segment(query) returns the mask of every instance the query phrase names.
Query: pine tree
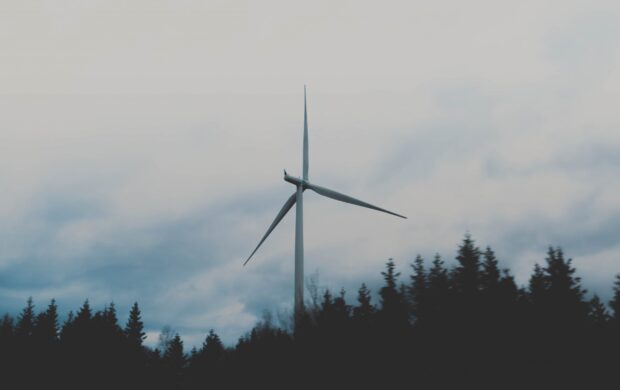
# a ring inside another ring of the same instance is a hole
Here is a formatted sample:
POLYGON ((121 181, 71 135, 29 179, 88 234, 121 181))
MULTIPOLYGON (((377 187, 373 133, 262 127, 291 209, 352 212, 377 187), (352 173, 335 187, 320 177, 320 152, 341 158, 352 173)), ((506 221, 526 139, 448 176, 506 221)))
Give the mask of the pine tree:
POLYGON ((590 321, 595 327, 599 328, 603 328, 607 325, 609 320, 609 316, 605 307, 605 306, 596 293, 589 302, 589 306, 588 317, 590 321))
POLYGON ((127 339, 131 345, 138 348, 142 347, 143 340, 145 339, 146 335, 144 331, 144 325, 141 319, 141 312, 136 301, 131 308, 128 320, 124 330, 127 339))
POLYGON ((611 319, 613 324, 615 328, 620 330, 620 274, 616 274, 613 289, 613 296, 609 304, 612 311, 611 315, 611 319))
POLYGON ((184 371, 187 365, 187 357, 183 351, 183 342, 177 332, 169 341, 165 350, 164 350, 161 362, 163 370, 160 374, 163 374, 163 382, 158 384, 164 388, 185 388, 184 382, 184 371))
POLYGON ((81 308, 79 309, 75 318, 75 321, 76 325, 80 325, 88 323, 92 318, 92 311, 88 299, 86 299, 83 304, 81 308))
POLYGON ((499 282, 498 290, 499 296, 498 302, 504 307, 504 310, 512 310, 511 305, 517 302, 519 294, 519 290, 515 282, 514 277, 510 273, 509 269, 504 269, 502 272, 502 276, 499 282))
POLYGON ((397 279, 400 275, 400 272, 395 272, 395 265, 391 257, 386 264, 386 271, 381 273, 385 281, 385 285, 381 288, 379 293, 381 297, 381 304, 382 310, 389 310, 391 306, 398 306, 402 300, 397 289, 397 279))
POLYGON ((18 318, 17 323, 15 329, 15 336, 19 339, 23 339, 28 338, 31 336, 34 329, 35 321, 34 306, 32 298, 33 297, 29 297, 27 301, 27 305, 22 311, 18 318))
POLYGON ((433 261, 432 266, 428 274, 428 287, 426 293, 426 298, 428 315, 433 317, 433 322, 437 322, 446 311, 450 292, 448 271, 445 267, 440 255, 436 254, 433 261))
POLYGON ((413 273, 410 277, 411 281, 411 285, 409 289, 411 300, 412 311, 417 322, 424 320, 425 314, 425 298, 428 282, 424 267, 424 259, 419 255, 417 255, 413 265, 411 265, 413 273))
POLYGON ((353 316, 355 320, 362 321, 369 321, 375 313, 375 308, 371 302, 371 295, 370 291, 363 282, 358 292, 358 306, 353 308, 353 316))
POLYGON ((454 275, 454 279, 456 290, 465 300, 471 300, 478 290, 480 279, 480 251, 475 245, 474 241, 468 233, 459 247, 457 257, 458 265, 455 270, 454 275))
POLYGON ((498 266, 498 262, 495 254, 490 247, 487 247, 483 255, 484 259, 482 265, 482 270, 480 274, 480 279, 481 287, 483 291, 488 291, 491 293, 495 292, 500 282, 500 272, 498 266))
POLYGON ((539 305, 543 304, 546 297, 548 286, 547 287, 548 282, 545 276, 543 269, 540 265, 536 263, 534 267, 533 273, 529 281, 529 294, 531 302, 535 305, 539 305))
POLYGON ((14 322, 12 317, 7 313, 5 313, 0 324, 0 345, 9 340, 13 337, 14 329, 14 322))
POLYGON ((402 286, 398 286, 397 278, 400 276, 400 272, 395 272, 395 265, 391 257, 386 264, 386 271, 381 273, 384 278, 385 282, 384 286, 380 289, 379 294, 381 298, 381 307, 379 313, 379 317, 385 330, 390 329, 391 335, 395 337, 403 332, 409 324, 408 321, 408 313, 406 300, 402 286))
POLYGON ((573 276, 576 270, 571 265, 572 259, 565 260, 562 250, 559 248, 555 249, 549 248, 546 267, 544 268, 545 276, 547 283, 547 293, 549 300, 549 306, 546 308, 556 321, 560 322, 567 321, 572 324, 584 320, 587 314, 587 306, 583 300, 586 290, 582 289, 580 284, 581 278, 573 276))
POLYGON ((186 357, 183 351, 183 342, 180 337, 179 333, 176 333, 169 343, 163 355, 163 361, 167 368, 171 370, 176 373, 180 373, 185 366, 187 361, 186 357))
POLYGON ((118 320, 117 316, 116 309, 114 302, 111 302, 109 306, 103 311, 103 320, 105 324, 108 329, 116 331, 118 327, 118 320))
POLYGON ((336 320, 340 326, 345 326, 348 319, 351 311, 351 306, 347 305, 345 297, 347 292, 342 287, 339 294, 333 301, 333 308, 336 320))
POLYGON ((33 334, 36 338, 38 343, 47 345, 55 343, 58 339, 59 333, 59 328, 57 306, 54 298, 52 299, 46 311, 40 313, 37 317, 33 332, 33 334))
POLYGON ((218 335, 211 329, 208 334, 203 345, 200 353, 204 356, 207 363, 214 363, 220 360, 223 356, 225 352, 225 348, 218 335))
POLYGON ((323 295, 323 299, 321 303, 321 317, 329 316, 331 313, 333 305, 333 302, 331 293, 329 289, 326 289, 323 295))
POLYGON ((64 343, 68 343, 71 339, 73 335, 72 334, 73 326, 75 319, 75 317, 73 311, 69 311, 69 312, 66 319, 63 324, 60 331, 60 340, 64 343))

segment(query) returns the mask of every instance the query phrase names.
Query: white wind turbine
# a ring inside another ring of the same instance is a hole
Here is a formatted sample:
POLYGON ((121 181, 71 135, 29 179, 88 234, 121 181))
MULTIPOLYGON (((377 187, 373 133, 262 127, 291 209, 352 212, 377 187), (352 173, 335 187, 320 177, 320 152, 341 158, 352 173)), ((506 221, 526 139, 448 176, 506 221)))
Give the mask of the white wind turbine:
POLYGON ((306 101, 306 89, 304 85, 304 126, 303 149, 303 176, 301 179, 287 174, 286 169, 284 172, 284 180, 296 186, 296 192, 290 196, 254 250, 243 264, 245 266, 269 235, 292 207, 296 203, 295 258, 295 294, 294 309, 296 321, 303 310, 303 269, 304 261, 303 238, 303 193, 306 189, 310 189, 323 196, 347 203, 373 209, 406 219, 405 216, 386 210, 346 195, 318 185, 309 182, 308 175, 309 168, 308 147, 308 127, 306 101))

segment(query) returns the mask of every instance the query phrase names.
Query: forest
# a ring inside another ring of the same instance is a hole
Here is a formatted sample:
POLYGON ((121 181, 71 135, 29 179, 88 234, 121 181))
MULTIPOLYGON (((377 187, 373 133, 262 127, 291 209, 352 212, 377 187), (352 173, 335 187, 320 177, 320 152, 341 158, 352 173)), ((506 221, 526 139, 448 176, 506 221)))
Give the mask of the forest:
POLYGON ((394 261, 389 258, 381 274, 384 282, 375 296, 362 282, 355 301, 346 299, 344 291, 316 290, 293 330, 281 328, 266 317, 240 338, 235 346, 225 346, 215 331, 209 331, 201 347, 186 350, 179 334, 168 335, 156 349, 144 346, 145 332, 138 303, 133 304, 126 324, 119 324, 114 303, 94 312, 87 301, 74 313, 60 320, 55 300, 38 313, 31 298, 16 318, 6 313, 0 322, 0 375, 5 389, 42 389, 48 387, 68 389, 214 389, 260 387, 277 388, 542 388, 607 387, 616 382, 620 365, 620 275, 616 275, 611 302, 605 302, 584 289, 573 265, 560 248, 550 247, 546 255, 533 269, 527 285, 518 286, 509 270, 502 267, 491 247, 480 249, 468 234, 458 246, 455 264, 449 267, 438 254, 429 262, 418 256, 409 266, 409 275, 397 273, 394 261))

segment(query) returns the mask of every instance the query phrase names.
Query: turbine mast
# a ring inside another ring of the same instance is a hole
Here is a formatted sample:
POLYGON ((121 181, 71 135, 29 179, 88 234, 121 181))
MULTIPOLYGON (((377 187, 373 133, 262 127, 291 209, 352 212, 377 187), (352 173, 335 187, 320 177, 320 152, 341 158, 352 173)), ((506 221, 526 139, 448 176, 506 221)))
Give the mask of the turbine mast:
POLYGON ((298 185, 296 195, 296 219, 295 242, 295 275, 294 286, 295 292, 294 313, 295 329, 299 325, 304 309, 303 287, 304 281, 304 254, 303 231, 303 189, 302 185, 298 185))

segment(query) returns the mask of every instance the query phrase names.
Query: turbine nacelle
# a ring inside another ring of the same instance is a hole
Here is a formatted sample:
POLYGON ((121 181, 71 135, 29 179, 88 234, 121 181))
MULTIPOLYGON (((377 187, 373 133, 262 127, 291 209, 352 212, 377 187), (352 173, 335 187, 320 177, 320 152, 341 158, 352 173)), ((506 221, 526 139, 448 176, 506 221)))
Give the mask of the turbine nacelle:
POLYGON ((300 186, 305 190, 307 187, 308 182, 307 181, 300 178, 289 175, 284 169, 284 180, 296 186, 300 186))

